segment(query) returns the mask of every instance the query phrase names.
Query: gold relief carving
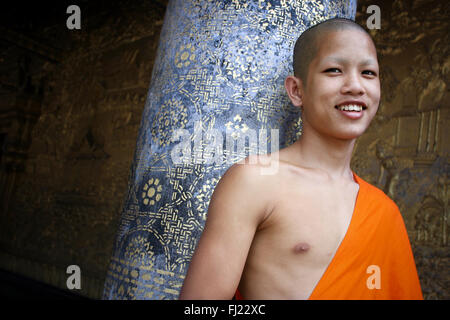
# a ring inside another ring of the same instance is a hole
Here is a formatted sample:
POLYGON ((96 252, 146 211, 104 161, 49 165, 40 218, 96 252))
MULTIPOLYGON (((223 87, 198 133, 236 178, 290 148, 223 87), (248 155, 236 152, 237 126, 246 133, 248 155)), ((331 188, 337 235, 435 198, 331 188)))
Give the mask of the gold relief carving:
POLYGON ((399 118, 397 123, 396 142, 396 146, 397 154, 414 154, 417 149, 417 144, 419 140, 420 136, 418 128, 420 128, 420 119, 416 116, 408 116, 399 118))
MULTIPOLYGON (((391 146, 391 151, 400 162, 413 161, 411 169, 431 166, 439 155, 448 158, 448 145, 443 136, 448 126, 448 118, 445 114, 445 107, 448 102, 448 95, 446 91, 450 61, 448 53, 449 49, 448 19, 443 8, 443 4, 436 1, 427 3, 422 1, 412 1, 411 8, 407 8, 400 0, 391 4, 391 18, 385 20, 383 32, 374 32, 373 36, 380 53, 381 76, 383 92, 380 108, 373 124, 374 130, 380 135, 384 135, 385 130, 395 125, 395 132, 391 132, 394 140, 391 146), (431 8, 436 14, 433 18, 422 13, 431 8)), ((362 1, 363 12, 370 1, 362 1)), ((383 163, 380 170, 387 170, 387 163, 383 163)))
POLYGON ((380 173, 378 178, 377 185, 382 186, 382 188, 392 199, 394 196, 395 185, 398 181, 399 167, 398 162, 394 155, 394 152, 392 146, 380 140, 378 140, 376 144, 376 149, 375 154, 380 163, 380 173), (384 185, 382 184, 385 180, 384 185))
POLYGON ((432 193, 426 194, 420 203, 420 206, 416 213, 416 225, 415 223, 416 237, 415 239, 416 243, 439 246, 448 246, 448 190, 449 180, 447 175, 444 175, 439 178, 437 186, 437 192, 433 194, 432 193))
POLYGON ((439 200, 432 196, 427 196, 421 201, 421 205, 416 215, 416 238, 415 240, 419 243, 425 243, 430 244, 434 242, 438 238, 438 234, 442 207, 439 202, 439 200))

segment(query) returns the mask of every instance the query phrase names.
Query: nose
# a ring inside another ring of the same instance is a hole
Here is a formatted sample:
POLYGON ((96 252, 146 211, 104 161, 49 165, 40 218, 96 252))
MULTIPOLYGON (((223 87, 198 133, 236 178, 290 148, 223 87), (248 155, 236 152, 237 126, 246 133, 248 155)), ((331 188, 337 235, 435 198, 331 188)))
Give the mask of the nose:
POLYGON ((355 71, 355 72, 348 72, 344 78, 344 82, 341 90, 343 94, 360 95, 364 94, 365 92, 364 86, 362 85, 360 76, 359 72, 355 71))

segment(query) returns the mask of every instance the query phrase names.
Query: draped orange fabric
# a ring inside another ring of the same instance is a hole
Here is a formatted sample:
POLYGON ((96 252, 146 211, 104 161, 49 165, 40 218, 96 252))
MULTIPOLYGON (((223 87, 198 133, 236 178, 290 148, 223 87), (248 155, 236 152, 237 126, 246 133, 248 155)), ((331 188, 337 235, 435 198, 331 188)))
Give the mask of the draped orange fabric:
MULTIPOLYGON (((360 185, 352 218, 346 234, 334 256, 309 298, 311 300, 392 300, 396 299, 419 300, 423 299, 422 293, 410 244, 402 216, 394 202, 379 189, 369 184, 354 174, 354 179, 360 185)), ((237 290, 235 298, 238 300, 243 298, 237 290)))

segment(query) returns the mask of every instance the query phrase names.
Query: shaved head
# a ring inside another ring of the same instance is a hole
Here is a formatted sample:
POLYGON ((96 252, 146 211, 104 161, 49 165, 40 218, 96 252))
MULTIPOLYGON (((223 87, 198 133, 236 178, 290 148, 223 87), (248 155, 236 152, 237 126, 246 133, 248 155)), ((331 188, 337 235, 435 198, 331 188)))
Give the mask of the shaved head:
POLYGON ((367 31, 362 27, 360 25, 349 19, 341 18, 334 18, 317 24, 303 32, 297 40, 294 48, 293 61, 293 65, 294 75, 298 78, 300 78, 305 86, 308 73, 309 65, 316 55, 319 48, 319 43, 322 36, 328 33, 333 32, 350 29, 361 31, 368 35, 370 39, 372 39, 367 31))

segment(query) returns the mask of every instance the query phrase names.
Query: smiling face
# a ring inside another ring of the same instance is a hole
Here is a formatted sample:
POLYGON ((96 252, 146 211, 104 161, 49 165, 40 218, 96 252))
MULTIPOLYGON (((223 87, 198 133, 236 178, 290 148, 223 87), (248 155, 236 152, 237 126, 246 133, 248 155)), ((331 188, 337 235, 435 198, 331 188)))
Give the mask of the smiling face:
POLYGON ((370 37, 363 32, 353 29, 345 29, 337 31, 326 32, 317 39, 318 49, 316 54, 309 66, 306 83, 299 82, 299 88, 298 93, 301 98, 301 103, 296 105, 303 105, 302 119, 304 123, 304 130, 314 130, 318 133, 330 136, 339 139, 353 139, 362 135, 375 115, 380 101, 380 92, 379 69, 375 47, 370 37))

